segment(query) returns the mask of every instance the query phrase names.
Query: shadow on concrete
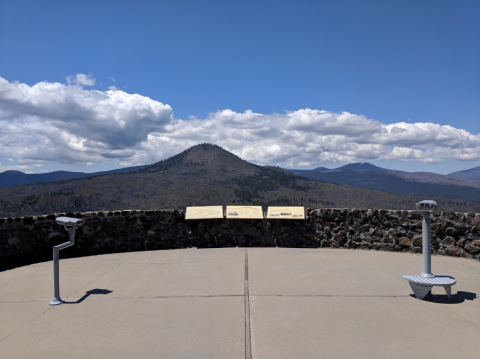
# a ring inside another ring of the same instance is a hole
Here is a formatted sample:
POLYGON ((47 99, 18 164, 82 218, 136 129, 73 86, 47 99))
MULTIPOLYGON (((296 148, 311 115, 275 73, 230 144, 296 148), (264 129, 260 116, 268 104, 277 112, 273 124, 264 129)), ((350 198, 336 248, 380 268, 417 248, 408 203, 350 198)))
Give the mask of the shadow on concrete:
POLYGON ((64 302, 64 304, 78 304, 82 302, 86 299, 91 295, 98 294, 106 295, 107 294, 112 293, 112 291, 107 289, 94 289, 87 291, 84 296, 83 296, 76 301, 74 302, 64 302))
MULTIPOLYGON (((452 294, 451 299, 449 300, 447 295, 438 295, 426 296, 423 300, 433 303, 442 304, 458 304, 462 303, 466 300, 470 300, 472 301, 476 299, 477 297, 476 293, 460 291, 459 290, 456 294, 452 294)), ((410 294, 410 297, 415 298, 416 298, 414 294, 410 294)))
MULTIPOLYGON (((45 260, 40 259, 39 260, 33 261, 21 261, 5 263, 0 263, 0 273, 6 271, 26 266, 33 264, 45 262, 52 261, 52 259, 43 259, 45 260)), ((2 260, 4 259, 3 257, 2 260)))

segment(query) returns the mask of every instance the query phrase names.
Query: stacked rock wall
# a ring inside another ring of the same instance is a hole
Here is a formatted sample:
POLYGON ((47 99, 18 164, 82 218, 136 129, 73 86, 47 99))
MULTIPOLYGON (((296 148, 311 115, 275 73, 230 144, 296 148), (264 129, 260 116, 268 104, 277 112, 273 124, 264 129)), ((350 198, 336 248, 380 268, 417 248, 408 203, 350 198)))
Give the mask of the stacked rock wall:
MULTIPOLYGON (((60 252, 62 258, 96 254, 148 250, 171 249, 195 247, 262 246, 297 247, 324 247, 409 252, 420 253, 422 249, 422 216, 416 211, 375 210, 359 209, 307 209, 307 220, 205 220, 185 221, 183 212, 175 210, 66 213, 34 217, 10 218, 0 218, 0 265, 22 262, 29 263, 52 259, 52 247, 68 240, 68 235, 64 228, 56 224, 55 219, 60 215, 85 219, 85 225, 77 229, 75 245, 60 252)), ((480 260, 480 214, 470 213, 438 212, 432 215, 432 253, 480 260)))

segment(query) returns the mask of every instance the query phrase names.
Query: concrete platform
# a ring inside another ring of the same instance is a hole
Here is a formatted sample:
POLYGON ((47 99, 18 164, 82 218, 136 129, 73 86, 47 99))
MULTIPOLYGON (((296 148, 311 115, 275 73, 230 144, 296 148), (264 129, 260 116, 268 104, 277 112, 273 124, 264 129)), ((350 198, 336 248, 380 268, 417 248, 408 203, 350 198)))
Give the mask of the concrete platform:
POLYGON ((442 288, 433 288, 437 298, 422 301, 414 298, 408 282, 402 279, 402 274, 418 274, 421 270, 422 255, 355 250, 327 249, 243 248, 224 248, 220 249, 194 249, 124 253, 60 260, 60 293, 66 304, 53 307, 48 304, 53 295, 53 262, 40 263, 0 272, 0 354, 6 358, 247 358, 302 358, 480 358, 480 316, 480 263, 459 258, 432 257, 432 273, 439 275, 451 275, 458 280, 452 288, 452 300, 448 301, 442 288))

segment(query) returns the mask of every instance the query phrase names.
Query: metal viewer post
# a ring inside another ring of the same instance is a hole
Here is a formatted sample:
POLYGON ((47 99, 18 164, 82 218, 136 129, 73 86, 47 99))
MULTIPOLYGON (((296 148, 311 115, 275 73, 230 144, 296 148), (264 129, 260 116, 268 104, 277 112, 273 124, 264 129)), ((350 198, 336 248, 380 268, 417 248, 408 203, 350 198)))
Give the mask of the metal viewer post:
POLYGON ((422 253, 423 259, 423 266, 421 276, 429 278, 433 278, 435 276, 431 272, 431 226, 430 213, 426 212, 422 212, 423 217, 422 224, 422 245, 423 249, 422 253))
POLYGON ((65 217, 59 217, 55 220, 58 224, 63 225, 68 232, 69 236, 69 241, 56 246, 53 249, 54 288, 54 298, 50 301, 49 305, 58 305, 64 303, 60 296, 59 273, 59 252, 60 250, 74 245, 75 241, 75 232, 77 227, 82 225, 86 222, 80 219, 65 217))
POLYGON ((422 273, 419 275, 426 278, 431 278, 435 277, 431 272, 431 225, 430 214, 436 210, 437 206, 435 201, 428 200, 424 200, 416 204, 417 209, 421 212, 423 216, 422 225, 422 251, 423 267, 422 273))
POLYGON ((422 227, 422 259, 423 271, 418 275, 403 275, 403 278, 408 281, 415 295, 415 297, 421 300, 428 295, 432 298, 431 291, 432 287, 437 286, 443 286, 449 299, 451 298, 451 286, 456 284, 456 279, 450 276, 440 275, 442 276, 436 276, 431 273, 431 225, 430 214, 435 211, 437 207, 437 202, 430 200, 425 200, 416 204, 417 210, 421 212, 423 216, 422 227))

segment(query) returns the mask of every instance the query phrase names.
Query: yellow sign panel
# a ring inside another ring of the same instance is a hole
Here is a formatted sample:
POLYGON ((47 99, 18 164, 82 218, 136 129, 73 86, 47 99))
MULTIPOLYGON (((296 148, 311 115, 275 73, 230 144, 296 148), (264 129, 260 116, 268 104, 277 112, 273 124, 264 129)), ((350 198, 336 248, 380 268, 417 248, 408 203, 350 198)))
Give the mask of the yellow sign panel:
POLYGON ((223 206, 199 206, 197 207, 187 207, 185 217, 186 220, 193 219, 217 219, 224 218, 223 213, 223 206))
POLYGON ((261 206, 227 206, 226 218, 253 219, 263 219, 263 212, 261 206))
POLYGON ((305 212, 304 207, 268 207, 267 218, 270 219, 305 219, 305 212))

